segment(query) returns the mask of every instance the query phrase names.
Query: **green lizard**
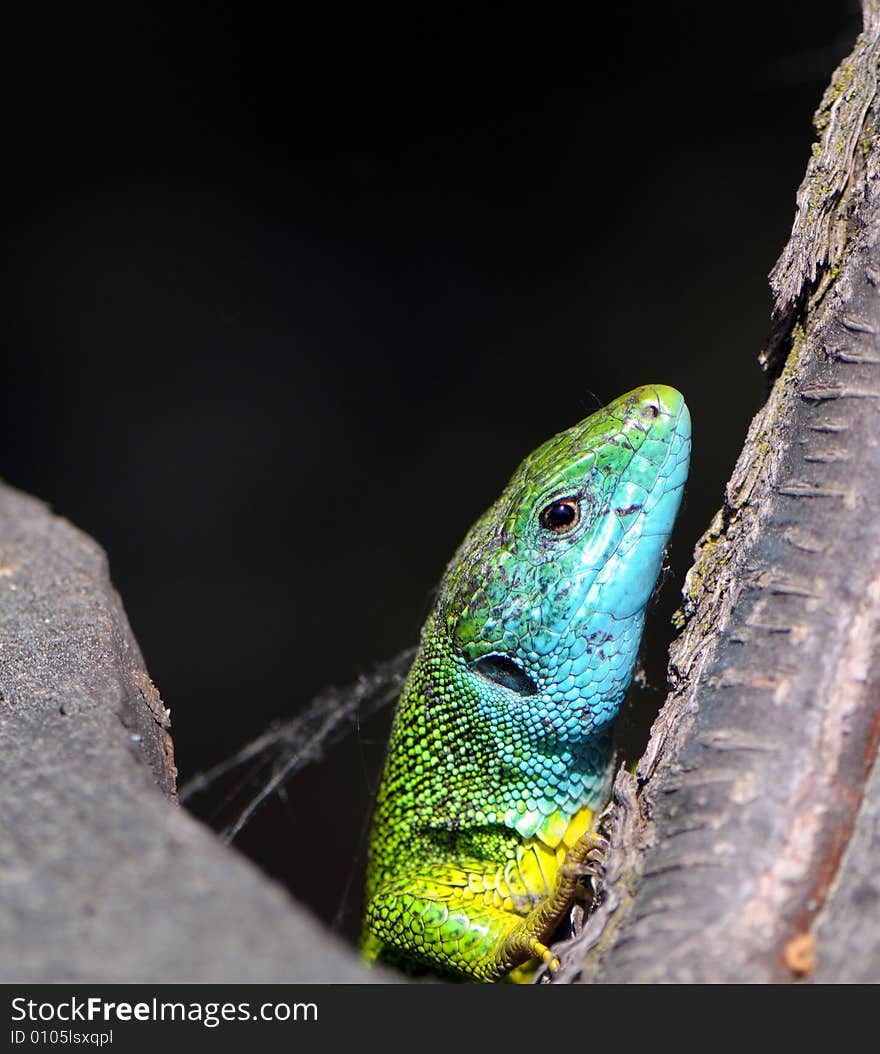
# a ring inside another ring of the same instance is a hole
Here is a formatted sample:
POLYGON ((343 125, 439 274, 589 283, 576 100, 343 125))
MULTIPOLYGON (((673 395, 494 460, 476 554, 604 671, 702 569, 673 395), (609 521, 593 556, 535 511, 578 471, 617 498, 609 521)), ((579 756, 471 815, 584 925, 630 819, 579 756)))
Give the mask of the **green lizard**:
POLYGON ((655 585, 687 477, 690 451, 690 418, 682 396, 670 387, 654 385, 635 389, 541 446, 522 463, 499 499, 473 527, 447 569, 397 706, 384 772, 377 799, 369 852, 362 947, 367 960, 416 961, 439 971, 484 981, 498 980, 523 964, 559 966, 547 944, 574 898, 578 875, 597 840, 591 828, 609 795, 613 763, 611 726, 624 700, 638 652, 646 606, 655 585))

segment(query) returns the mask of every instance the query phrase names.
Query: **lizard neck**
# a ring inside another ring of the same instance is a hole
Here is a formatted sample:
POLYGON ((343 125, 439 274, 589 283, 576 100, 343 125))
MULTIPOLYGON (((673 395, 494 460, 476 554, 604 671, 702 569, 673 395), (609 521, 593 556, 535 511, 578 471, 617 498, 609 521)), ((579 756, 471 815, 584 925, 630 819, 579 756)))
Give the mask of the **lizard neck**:
POLYGON ((549 845, 559 845, 572 817, 583 809, 597 810, 607 799, 613 755, 609 729, 577 735, 571 723, 560 732, 554 728, 551 705, 539 695, 524 697, 489 681, 469 669, 463 659, 455 653, 435 614, 426 623, 421 646, 403 691, 395 720, 382 796, 399 804, 402 796, 412 803, 415 823, 453 830, 469 827, 499 825, 517 832, 523 838, 536 836, 549 845))

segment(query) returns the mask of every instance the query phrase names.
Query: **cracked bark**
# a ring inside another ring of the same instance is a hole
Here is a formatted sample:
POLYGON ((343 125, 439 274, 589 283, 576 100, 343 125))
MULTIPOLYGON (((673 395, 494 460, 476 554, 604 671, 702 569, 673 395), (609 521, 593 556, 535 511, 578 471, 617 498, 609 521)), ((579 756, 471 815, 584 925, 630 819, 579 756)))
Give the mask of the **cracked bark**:
POLYGON ((671 648, 669 694, 636 775, 618 776, 602 901, 576 937, 562 946, 562 979, 601 982, 696 981, 880 981, 880 886, 876 864, 880 848, 880 766, 874 765, 880 733, 880 343, 880 103, 877 93, 880 4, 865 0, 863 34, 833 78, 815 119, 820 137, 798 195, 793 234, 770 278, 775 300, 770 339, 762 360, 775 379, 766 404, 753 421, 720 510, 699 544, 685 585, 681 635, 671 648))

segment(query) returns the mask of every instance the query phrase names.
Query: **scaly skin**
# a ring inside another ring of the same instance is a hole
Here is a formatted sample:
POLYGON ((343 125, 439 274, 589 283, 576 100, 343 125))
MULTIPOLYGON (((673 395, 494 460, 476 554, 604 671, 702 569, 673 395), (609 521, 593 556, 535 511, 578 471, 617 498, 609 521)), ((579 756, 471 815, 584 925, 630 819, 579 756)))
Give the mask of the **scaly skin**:
POLYGON ((448 567, 397 708, 375 812, 368 862, 363 948, 366 959, 411 960, 474 980, 495 981, 523 964, 559 967, 547 944, 574 897, 578 874, 596 842, 592 829, 595 815, 608 799, 612 769, 611 725, 623 702, 637 656, 647 602, 653 590, 686 481, 690 449, 690 417, 679 392, 655 384, 634 390, 541 446, 524 461, 497 502, 476 523, 448 567))

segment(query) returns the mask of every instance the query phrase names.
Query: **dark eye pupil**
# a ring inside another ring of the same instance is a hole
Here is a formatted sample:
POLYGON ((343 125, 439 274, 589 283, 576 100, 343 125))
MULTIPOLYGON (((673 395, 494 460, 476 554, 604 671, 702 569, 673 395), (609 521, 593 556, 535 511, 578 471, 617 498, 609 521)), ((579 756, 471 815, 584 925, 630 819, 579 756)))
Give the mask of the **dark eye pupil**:
POLYGON ((579 518, 579 507, 576 501, 569 499, 565 499, 553 503, 546 507, 541 514, 540 519, 541 526, 547 529, 558 531, 566 529, 576 524, 579 518))
POLYGON ((562 503, 558 503, 549 509, 548 514, 548 520, 552 526, 564 526, 569 524, 573 521, 575 514, 574 508, 570 504, 562 503))

